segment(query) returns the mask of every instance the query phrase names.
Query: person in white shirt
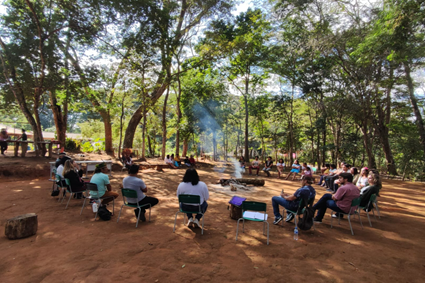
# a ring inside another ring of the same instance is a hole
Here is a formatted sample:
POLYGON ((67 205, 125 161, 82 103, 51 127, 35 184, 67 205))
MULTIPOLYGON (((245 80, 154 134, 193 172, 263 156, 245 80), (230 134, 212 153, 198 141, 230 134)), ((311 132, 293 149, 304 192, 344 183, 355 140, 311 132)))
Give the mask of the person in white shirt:
POLYGON ((168 154, 164 160, 164 162, 168 165, 173 168, 178 168, 174 165, 174 161, 170 158, 170 154, 169 156, 168 154))
POLYGON ((282 175, 285 167, 285 164, 283 160, 284 159, 279 159, 278 163, 276 165, 278 172, 278 179, 280 179, 281 173, 282 175))
MULTIPOLYGON (((135 205, 138 203, 140 205, 151 204, 151 207, 155 206, 160 201, 156 198, 147 196, 145 194, 148 190, 148 189, 143 180, 137 177, 139 170, 139 165, 134 164, 130 166, 128 173, 130 175, 123 179, 123 188, 133 190, 137 192, 137 198, 127 198, 128 203, 135 205)), ((145 206, 140 209, 141 211, 137 208, 134 210, 135 216, 143 222, 147 221, 146 220, 145 213, 147 207, 149 206, 145 206), (139 212, 141 217, 139 218, 139 212)))
MULTIPOLYGON (((200 209, 202 213, 206 212, 208 206, 207 201, 209 198, 209 194, 207 185, 203 182, 199 180, 199 176, 195 168, 188 168, 183 178, 183 182, 178 185, 177 192, 177 197, 182 194, 195 195, 200 196, 200 209)), ((202 214, 197 213, 194 220, 192 213, 187 213, 188 220, 187 226, 195 225, 200 228, 202 227, 199 222, 202 218, 202 214)), ((199 212, 199 205, 194 204, 190 204, 180 203, 181 209, 187 211, 199 212)))

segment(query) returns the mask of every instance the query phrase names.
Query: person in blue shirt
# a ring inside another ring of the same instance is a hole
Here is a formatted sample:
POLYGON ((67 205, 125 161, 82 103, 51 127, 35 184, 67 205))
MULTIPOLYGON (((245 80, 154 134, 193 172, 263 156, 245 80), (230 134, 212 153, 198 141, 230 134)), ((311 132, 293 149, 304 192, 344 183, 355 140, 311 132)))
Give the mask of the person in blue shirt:
POLYGON ((288 180, 290 176, 293 173, 294 174, 292 180, 295 180, 297 174, 299 174, 301 170, 301 166, 298 161, 299 160, 295 160, 293 164, 292 163, 292 168, 290 172, 285 179, 286 180, 288 180))
POLYGON ((90 195, 94 197, 102 197, 106 198, 102 200, 102 204, 104 205, 110 202, 114 199, 115 199, 120 195, 117 193, 112 191, 112 189, 109 181, 109 177, 107 174, 109 169, 107 167, 106 163, 101 163, 96 165, 95 173, 92 178, 91 177, 90 183, 95 183, 97 186, 98 191, 90 191, 90 195))
MULTIPOLYGON (((315 181, 310 177, 306 177, 301 181, 302 185, 293 195, 285 194, 282 192, 280 196, 273 196, 272 201, 273 210, 275 217, 273 224, 277 225, 283 218, 279 210, 279 205, 283 206, 285 209, 295 211, 298 209, 301 199, 307 199, 307 200, 315 198, 316 194, 315 189, 310 185, 315 181)), ((295 217, 291 212, 287 211, 287 216, 285 220, 286 222, 290 222, 295 217)))

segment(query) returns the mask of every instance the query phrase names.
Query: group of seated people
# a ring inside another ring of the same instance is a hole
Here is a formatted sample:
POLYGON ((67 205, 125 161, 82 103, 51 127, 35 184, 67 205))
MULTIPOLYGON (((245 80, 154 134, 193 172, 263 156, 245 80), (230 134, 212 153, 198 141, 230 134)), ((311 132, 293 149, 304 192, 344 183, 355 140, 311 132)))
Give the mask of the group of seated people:
MULTIPOLYGON (((343 218, 343 214, 350 214, 351 204, 355 198, 361 197, 360 207, 365 207, 369 204, 370 197, 374 194, 379 195, 380 188, 382 187, 378 171, 374 170, 369 170, 365 166, 362 170, 361 176, 354 170, 347 172, 347 168, 346 163, 341 172, 337 176, 337 183, 339 187, 333 194, 328 193, 322 196, 318 202, 313 207, 317 212, 314 222, 321 222, 328 207, 337 213, 331 216, 343 218)), ((279 210, 279 205, 283 206, 287 211, 286 222, 291 222, 295 215, 289 211, 297 211, 301 199, 308 200, 314 199, 316 194, 315 190, 312 186, 314 179, 307 175, 301 180, 302 186, 293 195, 285 194, 282 189, 281 195, 272 198, 272 203, 275 219, 273 223, 275 225, 282 221, 283 218, 279 210)), ((366 207, 368 211, 373 207, 366 207)))
POLYGON ((164 162, 172 168, 176 169, 177 168, 178 168, 183 164, 187 166, 188 167, 196 167, 196 162, 192 154, 190 157, 188 157, 186 156, 183 161, 180 159, 179 154, 175 154, 177 155, 175 157, 174 154, 170 154, 172 155, 166 155, 164 162))
MULTIPOLYGON (((305 163, 301 166, 298 160, 295 160, 291 167, 291 171, 290 171, 285 179, 288 180, 291 175, 293 175, 292 181, 295 180, 297 174, 301 174, 301 178, 308 177, 312 177, 313 173, 310 167, 305 163)), ((258 156, 256 156, 254 161, 252 161, 249 167, 249 175, 252 175, 252 170, 256 168, 256 175, 258 177, 261 164, 258 156)), ((269 156, 266 161, 263 170, 265 172, 267 177, 271 176, 270 172, 273 166, 273 161, 271 156, 269 156)), ((285 164, 283 159, 279 159, 276 165, 278 176, 277 178, 280 179, 283 174, 285 168, 285 164)), ((241 169, 245 169, 245 161, 243 157, 240 157, 239 161, 241 169)))

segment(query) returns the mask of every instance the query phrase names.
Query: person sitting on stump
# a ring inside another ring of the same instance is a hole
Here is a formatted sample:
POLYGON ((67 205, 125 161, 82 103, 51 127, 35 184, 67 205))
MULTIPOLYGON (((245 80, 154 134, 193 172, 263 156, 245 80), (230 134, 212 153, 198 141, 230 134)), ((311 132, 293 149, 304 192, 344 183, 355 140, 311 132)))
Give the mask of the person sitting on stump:
POLYGON ((252 175, 252 169, 257 169, 256 176, 258 176, 259 171, 260 167, 260 163, 259 158, 260 157, 256 156, 254 161, 251 164, 251 166, 249 166, 249 175, 252 175))
MULTIPOLYGON (((139 170, 139 165, 132 164, 128 171, 128 176, 123 179, 123 188, 133 190, 137 192, 137 198, 127 198, 128 203, 133 205, 137 205, 137 203, 140 205, 150 204, 152 207, 158 204, 159 200, 157 198, 146 196, 145 194, 148 190, 148 189, 143 180, 137 177, 139 170)), ((140 208, 140 212, 138 207, 134 211, 135 215, 139 220, 139 211, 140 213, 140 220, 145 223, 146 219, 145 214, 147 206, 145 206, 140 208)))
MULTIPOLYGON (((309 177, 305 177, 301 182, 302 186, 295 193, 291 195, 290 194, 286 194, 282 192, 280 196, 274 196, 272 199, 273 212, 275 216, 275 220, 274 220, 273 224, 277 225, 283 218, 279 210, 279 205, 283 206, 285 209, 295 211, 298 209, 299 205, 301 199, 305 199, 307 200, 314 199, 316 195, 316 191, 311 185, 313 182, 313 178, 309 177)), ((287 216, 285 220, 286 222, 290 222, 294 218, 294 214, 288 211, 287 212, 287 216)))
POLYGON ((292 168, 291 170, 285 179, 286 180, 288 180, 290 176, 293 173, 294 174, 292 180, 295 180, 297 174, 299 174, 301 170, 301 166, 298 161, 299 160, 295 160, 293 164, 292 163, 292 168))
MULTIPOLYGON (((360 196, 359 190, 353 183, 352 185, 353 175, 350 173, 340 173, 338 178, 341 186, 338 190, 334 195, 330 194, 325 194, 313 207, 317 212, 316 216, 314 219, 315 222, 321 223, 327 209, 327 207, 338 213, 350 213, 351 205, 352 200, 360 196)), ((336 214, 337 215, 331 217, 337 217, 340 215, 336 214)))
POLYGON ((270 171, 272 169, 273 163, 272 158, 273 157, 269 156, 265 164, 265 168, 264 166, 263 170, 267 175, 267 177, 270 177, 271 176, 270 171))

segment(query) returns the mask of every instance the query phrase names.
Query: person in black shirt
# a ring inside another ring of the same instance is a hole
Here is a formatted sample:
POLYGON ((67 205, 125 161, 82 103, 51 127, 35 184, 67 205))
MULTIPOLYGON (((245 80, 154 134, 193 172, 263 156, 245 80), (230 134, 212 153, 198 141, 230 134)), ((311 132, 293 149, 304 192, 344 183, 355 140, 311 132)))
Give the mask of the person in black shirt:
POLYGON ((273 165, 273 162, 271 157, 269 155, 267 162, 266 160, 265 168, 264 166, 263 170, 267 175, 269 177, 271 176, 269 171, 270 171, 273 165))

